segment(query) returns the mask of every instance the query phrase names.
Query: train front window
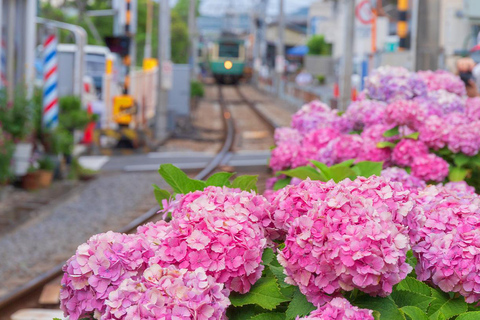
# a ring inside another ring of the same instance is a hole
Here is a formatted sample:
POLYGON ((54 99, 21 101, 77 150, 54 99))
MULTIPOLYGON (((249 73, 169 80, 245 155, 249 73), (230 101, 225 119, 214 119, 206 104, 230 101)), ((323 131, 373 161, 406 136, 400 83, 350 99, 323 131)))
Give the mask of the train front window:
POLYGON ((238 58, 239 56, 239 45, 235 43, 221 43, 219 46, 219 57, 226 58, 238 58))

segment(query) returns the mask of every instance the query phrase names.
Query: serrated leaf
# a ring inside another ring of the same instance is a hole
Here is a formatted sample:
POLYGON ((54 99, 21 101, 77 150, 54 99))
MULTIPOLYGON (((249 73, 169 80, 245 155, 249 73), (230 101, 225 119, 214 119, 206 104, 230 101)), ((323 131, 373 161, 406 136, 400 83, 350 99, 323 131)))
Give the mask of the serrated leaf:
POLYGON ((156 200, 161 208, 163 209, 163 205, 162 201, 171 197, 171 194, 166 190, 161 189, 161 188, 154 184, 153 185, 154 191, 154 195, 156 200))
POLYGON ((275 253, 274 253, 273 249, 269 248, 266 248, 263 253, 262 258, 262 263, 263 265, 267 265, 271 263, 275 257, 275 253))
MULTIPOLYGON (((414 270, 418 262, 416 258, 413 254, 412 250, 409 250, 407 253, 406 261, 414 270)), ((414 272, 414 271, 415 270, 411 271, 414 272)))
POLYGON ((301 166, 303 167, 298 167, 293 169, 281 171, 278 173, 283 174, 293 178, 298 178, 302 180, 309 178, 313 180, 319 180, 324 181, 322 180, 323 176, 320 172, 313 168, 308 166, 301 166))
POLYGON ((414 140, 418 140, 419 134, 419 132, 414 132, 414 133, 404 136, 404 138, 412 139, 414 140))
POLYGON ((227 318, 230 320, 243 320, 248 319, 255 315, 267 312, 269 311, 257 306, 247 305, 248 306, 240 307, 236 307, 230 306, 227 310, 227 318))
POLYGON ((163 178, 172 188, 175 193, 185 194, 191 192, 198 190, 203 190, 206 186, 205 182, 198 180, 190 179, 183 171, 176 167, 171 164, 162 164, 159 169, 159 173, 163 178))
POLYGON ((372 297, 367 295, 363 295, 355 299, 352 304, 353 304, 361 308, 364 308, 380 312, 380 316, 379 320, 406 320, 404 315, 398 308, 395 304, 393 300, 387 297, 386 298, 378 297, 372 297))
POLYGON ((381 149, 384 148, 393 148, 397 145, 396 144, 391 142, 386 141, 382 141, 377 143, 376 147, 381 149))
POLYGON ((327 181, 331 179, 330 175, 330 171, 329 167, 325 164, 315 160, 310 160, 311 163, 324 175, 325 179, 325 181, 327 181))
POLYGON ((398 125, 397 127, 391 129, 384 132, 383 136, 386 137, 392 137, 396 136, 400 134, 398 125))
POLYGON ((248 319, 253 320, 285 320, 285 314, 276 312, 271 312, 269 313, 264 313, 256 315, 248 319))
POLYGON ((276 181, 273 187, 273 190, 276 191, 281 189, 285 187, 290 184, 291 180, 291 178, 283 178, 285 179, 280 179, 276 181))
POLYGON ((422 282, 418 280, 411 277, 407 277, 399 283, 396 287, 396 290, 403 290, 417 293, 422 295, 426 297, 431 297, 432 295, 432 290, 429 286, 422 282))
POLYGON ((359 175, 367 178, 373 175, 380 176, 383 166, 383 162, 362 161, 355 164, 354 168, 358 168, 359 170, 359 175))
POLYGON ((357 173, 352 169, 349 167, 342 167, 344 166, 338 167, 332 166, 330 169, 331 178, 337 183, 349 177, 352 181, 353 180, 357 177, 357 173))
POLYGON ((437 320, 442 316, 448 319, 452 317, 460 314, 466 312, 468 307, 463 297, 459 298, 451 298, 446 294, 440 291, 434 289, 432 292, 432 296, 435 298, 430 305, 428 310, 429 320, 437 320))
POLYGON ((231 186, 233 188, 238 188, 244 191, 253 191, 257 192, 257 188, 256 186, 258 179, 258 175, 244 175, 236 178, 233 182, 231 186))
POLYGON ((461 314, 455 319, 457 320, 476 320, 480 319, 480 311, 476 311, 472 312, 469 312, 461 314))
POLYGON ((234 292, 229 297, 232 304, 235 307, 247 305, 257 305, 263 308, 269 310, 273 310, 281 303, 289 300, 281 294, 277 281, 275 277, 271 272, 265 272, 266 276, 259 279, 251 289, 248 293, 242 295, 234 292))
POLYGON ((463 181, 466 177, 468 173, 468 170, 463 168, 457 167, 451 167, 450 169, 449 176, 449 180, 453 182, 458 181, 463 181))
POLYGON ((220 187, 227 186, 227 188, 230 184, 230 179, 235 173, 224 172, 220 172, 212 175, 206 180, 206 185, 209 186, 215 186, 220 187))
POLYGON ((414 306, 406 306, 401 308, 400 308, 407 316, 410 320, 428 320, 428 317, 426 313, 419 308, 414 306))
POLYGON ((435 298, 418 293, 413 291, 402 290, 398 290, 393 291, 390 297, 394 300, 395 304, 400 308, 407 306, 415 306, 419 308, 424 312, 426 312, 431 303, 435 298))
POLYGON ((455 164, 457 167, 461 167, 468 163, 471 159, 472 158, 462 153, 458 153, 453 156, 453 160, 455 164))
POLYGON ((312 311, 316 309, 314 305, 308 301, 306 297, 300 291, 296 286, 294 291, 292 300, 289 304, 286 313, 286 320, 294 319, 298 316, 303 316, 307 315, 312 311))
POLYGON ((284 268, 281 266, 268 265, 270 270, 275 276, 278 280, 278 283, 280 287, 284 288, 290 286, 290 285, 285 282, 286 275, 284 273, 284 268))
POLYGON ((338 164, 336 164, 330 167, 331 170, 331 168, 346 167, 350 167, 354 164, 355 160, 356 159, 351 159, 344 161, 338 164))

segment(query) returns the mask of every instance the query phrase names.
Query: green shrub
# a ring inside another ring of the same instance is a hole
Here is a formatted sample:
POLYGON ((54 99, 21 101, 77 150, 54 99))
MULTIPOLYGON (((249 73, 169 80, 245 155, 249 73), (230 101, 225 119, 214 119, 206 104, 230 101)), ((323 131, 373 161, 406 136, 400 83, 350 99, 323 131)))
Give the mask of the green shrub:
POLYGON ((192 98, 197 97, 204 97, 205 92, 204 91, 204 87, 202 83, 198 81, 192 81, 191 84, 191 91, 190 95, 192 98))
POLYGON ((26 96, 25 89, 20 89, 16 90, 12 101, 8 100, 6 91, 2 89, 0 92, 0 123, 2 126, 4 131, 10 135, 13 140, 21 140, 27 137, 31 133, 32 127, 32 109, 33 111, 32 102, 26 96))
POLYGON ((54 171, 55 167, 55 162, 48 157, 44 157, 37 161, 39 166, 39 169, 42 170, 50 171, 54 171))
POLYGON ((323 35, 314 35, 308 40, 307 45, 309 50, 308 54, 311 55, 322 55, 327 56, 331 55, 332 47, 331 49, 331 44, 328 44, 325 40, 323 35))

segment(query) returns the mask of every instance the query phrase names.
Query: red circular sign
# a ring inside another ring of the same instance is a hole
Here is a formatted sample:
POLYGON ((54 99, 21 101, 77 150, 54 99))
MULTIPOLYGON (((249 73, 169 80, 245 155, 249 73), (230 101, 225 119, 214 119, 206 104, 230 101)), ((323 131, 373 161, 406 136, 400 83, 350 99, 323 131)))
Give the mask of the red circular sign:
POLYGON ((358 4, 356 5, 355 12, 356 18, 363 24, 371 24, 373 21, 373 17, 372 12, 371 5, 369 0, 363 0, 358 4))

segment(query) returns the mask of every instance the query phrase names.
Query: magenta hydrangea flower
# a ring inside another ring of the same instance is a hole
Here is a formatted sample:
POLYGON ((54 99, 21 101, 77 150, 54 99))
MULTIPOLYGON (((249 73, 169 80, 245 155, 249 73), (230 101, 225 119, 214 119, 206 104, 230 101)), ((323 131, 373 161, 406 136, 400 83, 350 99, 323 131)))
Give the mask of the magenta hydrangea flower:
POLYGON ((144 273, 142 278, 138 280, 127 279, 114 291, 110 292, 108 298, 105 302, 107 309, 100 320, 108 320, 134 319, 149 320, 165 319, 198 320, 218 320, 227 319, 225 314, 227 308, 230 304, 227 291, 223 289, 223 285, 215 282, 214 278, 207 276, 203 267, 193 271, 188 271, 184 269, 179 270, 174 267, 163 268, 157 265, 151 265, 144 273))
POLYGON ((298 130, 300 133, 304 134, 312 130, 317 129, 323 126, 329 126, 338 117, 335 111, 331 110, 329 106, 319 101, 312 101, 304 106, 292 116, 291 127, 298 130))
POLYGON ((389 104, 386 109, 385 114, 385 120, 387 124, 394 126, 400 126, 405 125, 415 130, 419 128, 425 119, 426 117, 426 112, 424 108, 419 104, 411 100, 399 100, 389 104))
POLYGON ((467 98, 466 103, 466 113, 469 118, 474 121, 476 120, 480 120, 480 97, 475 97, 473 98, 467 98))
POLYGON ((361 309, 355 306, 352 306, 349 301, 344 298, 340 297, 334 298, 323 306, 311 312, 310 315, 301 318, 297 316, 296 320, 374 320, 373 314, 372 310, 365 309, 361 309))
POLYGON ((271 153, 271 157, 269 162, 269 166, 274 172, 305 165, 308 163, 308 159, 304 158, 304 154, 302 147, 300 143, 284 142, 279 144, 273 149, 271 153))
POLYGON ((414 158, 419 157, 426 155, 429 151, 426 145, 422 142, 417 140, 409 139, 402 139, 393 149, 392 155, 392 159, 394 163, 400 166, 406 167, 411 165, 414 158))
POLYGON ((415 157, 411 165, 411 174, 425 181, 432 181, 439 182, 444 180, 448 176, 449 170, 449 164, 443 159, 433 154, 426 154, 426 155, 415 157))
POLYGON ((148 263, 153 264, 158 264, 162 266, 174 265, 182 269, 195 270, 199 268, 204 268, 208 276, 212 276, 220 283, 224 283, 227 289, 242 293, 248 292, 251 286, 260 278, 263 268, 261 264, 262 253, 266 246, 265 228, 270 224, 270 218, 267 211, 265 198, 251 193, 238 190, 218 187, 208 187, 204 190, 193 192, 184 196, 172 212, 171 226, 164 238, 155 249, 155 256, 148 263))
POLYGON ((480 149, 480 121, 475 121, 470 123, 457 125, 451 127, 447 140, 449 150, 455 153, 461 152, 469 156, 473 156, 477 154, 480 149))
POLYGON ((325 196, 325 200, 315 202, 313 208, 293 221, 287 235, 284 248, 278 256, 279 262, 285 269, 287 283, 298 285, 302 293, 315 305, 319 306, 330 300, 332 294, 336 294, 341 290, 350 291, 356 288, 372 295, 387 296, 392 290, 392 286, 403 280, 412 269, 405 261, 406 253, 409 249, 409 228, 404 224, 407 217, 414 214, 414 202, 410 197, 409 191, 403 190, 401 184, 388 182, 384 178, 373 176, 369 178, 360 177, 353 181, 347 179, 339 183, 325 196))
POLYGON ((369 100, 363 100, 354 102, 350 105, 344 115, 353 125, 353 130, 363 130, 364 127, 368 127, 376 124, 380 124, 384 122, 385 111, 387 104, 383 102, 379 101, 369 100))
POLYGON ((300 143, 302 140, 302 135, 298 130, 291 128, 287 127, 275 128, 274 139, 277 144, 280 143, 286 142, 287 143, 300 143))
POLYGON ((463 96, 466 95, 466 90, 465 85, 461 79, 456 75, 444 70, 440 70, 432 71, 429 70, 425 71, 418 71, 417 74, 421 79, 425 81, 430 91, 443 90, 450 92, 459 96, 463 96))
POLYGON ((365 80, 365 94, 371 99, 382 101, 389 103, 398 100, 411 99, 417 96, 422 96, 427 94, 427 85, 420 77, 404 68, 400 67, 383 66, 373 71, 365 80))
POLYGON ((416 268, 417 278, 422 281, 430 281, 446 292, 457 292, 464 296, 467 303, 473 303, 480 300, 480 280, 478 276, 480 269, 478 262, 480 258, 480 198, 477 194, 459 192, 448 188, 431 186, 419 193, 418 198, 425 211, 426 221, 419 233, 421 237, 412 248, 418 260, 416 268))
POLYGON ((289 185, 282 189, 277 191, 270 201, 270 207, 268 211, 271 215, 272 226, 270 226, 270 230, 274 230, 277 232, 270 232, 270 237, 274 240, 285 240, 285 237, 294 219, 304 215, 312 208, 314 203, 319 200, 324 200, 327 192, 334 188, 336 184, 332 180, 328 182, 312 181, 308 178, 297 185, 289 185))
POLYGON ((384 133, 389 130, 393 128, 394 127, 390 125, 380 124, 376 124, 366 128, 362 131, 361 136, 363 139, 380 142, 383 141, 394 141, 395 137, 388 138, 384 137, 384 133))
POLYGON ((396 167, 388 167, 390 168, 383 169, 380 175, 388 180, 394 182, 399 182, 402 184, 403 188, 407 190, 414 191, 425 188, 426 186, 426 182, 414 176, 409 174, 405 169, 396 167))
POLYGON ((333 163, 340 163, 350 159, 354 159, 358 157, 362 151, 363 145, 363 141, 362 137, 358 135, 354 135, 344 134, 332 140, 326 148, 331 148, 331 158, 333 163))
POLYGON ((363 146, 361 151, 357 157, 357 161, 365 161, 384 162, 383 166, 386 167, 390 165, 392 152, 390 148, 378 148, 376 141, 364 139, 363 146))
POLYGON ((340 132, 333 128, 319 128, 321 129, 314 130, 308 133, 304 138, 302 144, 302 154, 301 158, 309 160, 319 160, 323 159, 322 153, 329 143, 331 141, 340 136, 340 132))
POLYGON ((60 293, 61 303, 61 308, 71 320, 75 320, 92 313, 102 314, 106 308, 104 303, 110 292, 117 289, 124 279, 135 279, 140 276, 147 266, 148 259, 154 255, 148 242, 139 236, 109 232, 93 236, 86 243, 79 246, 75 255, 71 257, 63 268, 62 288, 60 293))
POLYGON ((434 115, 426 118, 426 119, 419 129, 419 140, 426 144, 429 147, 436 150, 443 148, 446 144, 448 140, 448 136, 451 128, 450 124, 443 118, 434 115))
POLYGON ((465 195, 474 195, 475 193, 475 188, 471 186, 470 186, 464 181, 458 181, 456 182, 449 182, 444 185, 443 186, 444 189, 450 192, 452 192, 461 197, 465 195))

